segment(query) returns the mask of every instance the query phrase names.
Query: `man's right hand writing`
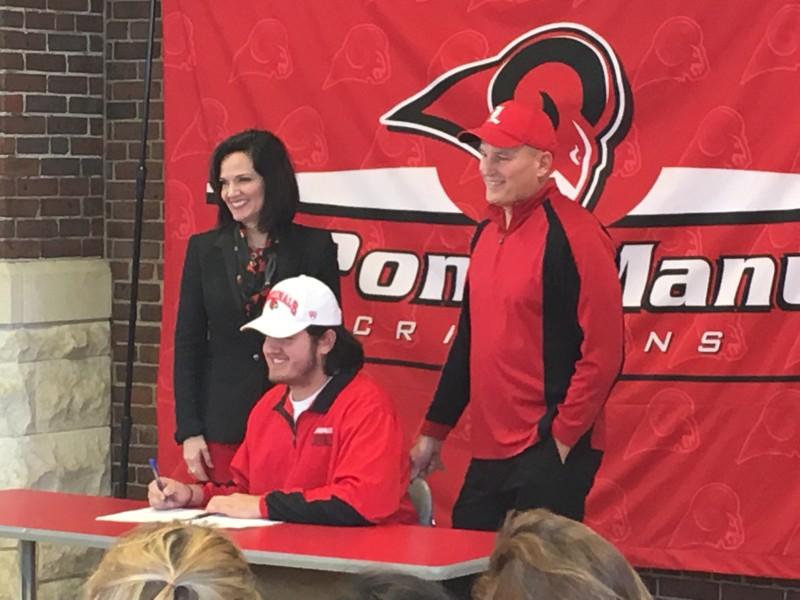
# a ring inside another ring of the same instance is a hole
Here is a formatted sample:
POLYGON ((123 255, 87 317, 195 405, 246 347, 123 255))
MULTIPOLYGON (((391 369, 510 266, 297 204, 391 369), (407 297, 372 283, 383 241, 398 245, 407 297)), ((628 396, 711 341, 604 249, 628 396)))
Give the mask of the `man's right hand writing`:
POLYGON ((160 510, 165 509, 180 508, 186 506, 191 502, 193 494, 192 487, 179 481, 164 477, 159 478, 164 489, 159 489, 158 480, 152 480, 148 487, 148 502, 152 507, 160 510))
POLYGON ((442 441, 432 437, 424 435, 420 435, 417 439, 413 447, 410 452, 411 470, 411 479, 419 477, 426 477, 437 470, 443 470, 444 466, 441 459, 441 453, 442 441))
POLYGON ((205 438, 201 435, 196 435, 185 439, 182 445, 184 461, 191 476, 200 481, 208 481, 209 477, 205 468, 214 468, 205 438))

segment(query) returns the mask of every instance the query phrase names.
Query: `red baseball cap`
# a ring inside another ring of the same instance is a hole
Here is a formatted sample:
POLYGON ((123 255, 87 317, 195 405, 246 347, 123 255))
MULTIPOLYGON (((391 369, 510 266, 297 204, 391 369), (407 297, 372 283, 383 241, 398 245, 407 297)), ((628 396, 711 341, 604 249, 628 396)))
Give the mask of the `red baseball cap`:
POLYGON ((469 144, 476 145, 483 141, 493 146, 501 148, 507 148, 526 145, 542 150, 554 152, 556 148, 556 137, 553 125, 549 117, 540 109, 534 108, 515 100, 509 100, 496 106, 485 122, 480 127, 463 131, 458 135, 458 139, 469 144))

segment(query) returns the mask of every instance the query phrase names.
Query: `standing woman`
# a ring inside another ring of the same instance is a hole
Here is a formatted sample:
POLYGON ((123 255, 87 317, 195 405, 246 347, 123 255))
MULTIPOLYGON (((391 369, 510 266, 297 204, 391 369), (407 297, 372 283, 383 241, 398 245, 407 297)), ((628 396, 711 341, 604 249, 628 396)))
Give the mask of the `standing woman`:
POLYGON ((229 481, 229 463, 242 440, 249 411, 268 388, 267 367, 261 351, 262 337, 251 330, 240 331, 241 326, 259 315, 269 288, 279 281, 302 274, 320 279, 340 297, 336 247, 329 232, 292 223, 300 199, 295 173, 283 142, 269 131, 246 130, 223 141, 213 152, 209 176, 218 207, 217 228, 190 237, 183 270, 174 346, 174 385, 177 430, 174 438, 182 446, 184 462, 190 476, 199 481, 229 481))

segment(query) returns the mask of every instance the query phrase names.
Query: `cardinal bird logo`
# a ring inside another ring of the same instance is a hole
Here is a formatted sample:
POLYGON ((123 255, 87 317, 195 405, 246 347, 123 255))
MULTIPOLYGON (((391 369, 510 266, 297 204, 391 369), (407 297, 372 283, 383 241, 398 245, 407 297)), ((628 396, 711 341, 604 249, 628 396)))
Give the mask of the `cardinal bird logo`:
POLYGON ((610 44, 593 30, 577 23, 555 23, 533 29, 512 41, 496 55, 452 68, 435 79, 426 87, 388 110, 379 120, 390 130, 428 136, 445 142, 478 158, 478 150, 456 139, 461 131, 479 125, 498 104, 511 99, 541 106, 551 119, 556 130, 558 143, 553 175, 562 193, 591 210, 595 207, 607 177, 612 173, 614 149, 624 138, 630 127, 633 111, 632 96, 627 77, 620 61, 610 44))

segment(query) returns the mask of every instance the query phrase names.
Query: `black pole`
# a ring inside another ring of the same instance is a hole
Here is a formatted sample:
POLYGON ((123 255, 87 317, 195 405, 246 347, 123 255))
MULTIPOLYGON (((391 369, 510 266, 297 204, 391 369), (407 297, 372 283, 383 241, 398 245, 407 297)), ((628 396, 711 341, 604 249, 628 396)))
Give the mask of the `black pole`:
POLYGON ((131 269, 131 281, 128 326, 125 391, 121 429, 120 481, 115 496, 121 498, 127 497, 127 488, 129 453, 132 427, 131 404, 133 369, 138 302, 138 288, 140 269, 144 194, 147 174, 146 166, 152 70, 157 0, 150 0, 149 27, 144 76, 145 92, 143 103, 140 156, 136 178, 136 198, 133 241, 133 251, 131 269))

